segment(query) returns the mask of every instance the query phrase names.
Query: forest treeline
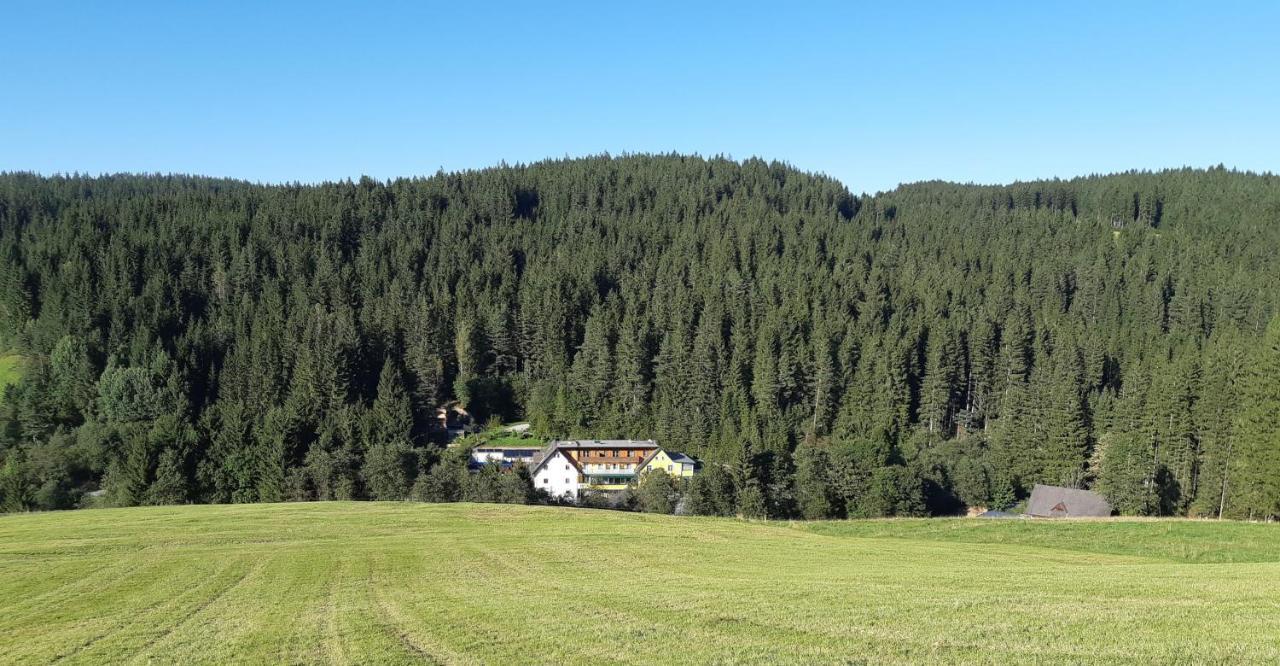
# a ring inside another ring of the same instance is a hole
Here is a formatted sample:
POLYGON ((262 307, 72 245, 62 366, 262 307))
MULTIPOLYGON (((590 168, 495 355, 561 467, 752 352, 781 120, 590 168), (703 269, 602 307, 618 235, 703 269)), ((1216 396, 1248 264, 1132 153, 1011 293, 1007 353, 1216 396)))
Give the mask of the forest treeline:
POLYGON ((547 436, 652 438, 703 460, 703 470, 684 491, 695 512, 808 518, 955 513, 967 506, 1009 507, 1039 482, 1095 488, 1125 513, 1263 518, 1280 515, 1280 183, 1271 175, 1190 169, 989 186, 924 183, 857 197, 839 182, 776 163, 657 155, 553 161, 401 180, 270 186, 194 177, 0 175, 0 346, 28 357, 25 376, 0 400, 0 504, 7 510, 69 508, 95 490, 111 505, 429 496, 458 479, 438 472, 451 459, 429 431, 436 406, 456 398, 481 419, 527 418, 547 436))

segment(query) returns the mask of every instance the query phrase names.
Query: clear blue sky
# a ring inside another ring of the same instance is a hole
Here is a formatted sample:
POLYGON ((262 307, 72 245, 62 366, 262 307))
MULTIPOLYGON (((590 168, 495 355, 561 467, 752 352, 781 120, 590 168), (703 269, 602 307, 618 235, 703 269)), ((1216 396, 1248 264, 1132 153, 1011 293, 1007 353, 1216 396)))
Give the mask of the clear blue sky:
POLYGON ((407 3, 365 7, 360 3, 8 2, 0 11, 0 170, 185 172, 266 181, 314 181, 368 175, 381 178, 604 152, 688 152, 777 159, 837 177, 855 191, 873 191, 920 179, 996 182, 1129 169, 1218 164, 1259 171, 1280 171, 1280 2, 980 3, 882 3, 891 7, 843 3, 611 3, 407 3))

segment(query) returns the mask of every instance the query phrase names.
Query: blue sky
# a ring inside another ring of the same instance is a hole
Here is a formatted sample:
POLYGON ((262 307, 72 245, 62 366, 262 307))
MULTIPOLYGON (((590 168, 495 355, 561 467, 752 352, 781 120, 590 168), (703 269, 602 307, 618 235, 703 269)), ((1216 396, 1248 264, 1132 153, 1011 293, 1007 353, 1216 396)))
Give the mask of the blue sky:
POLYGON ((1219 164, 1258 171, 1280 171, 1280 3, 847 3, 466 3, 202 3, 191 2, 74 3, 8 2, 0 10, 0 170, 196 173, 271 182, 402 176, 604 152, 679 152, 777 159, 839 178, 855 191, 874 191, 922 179, 992 182, 1146 168, 1219 164))

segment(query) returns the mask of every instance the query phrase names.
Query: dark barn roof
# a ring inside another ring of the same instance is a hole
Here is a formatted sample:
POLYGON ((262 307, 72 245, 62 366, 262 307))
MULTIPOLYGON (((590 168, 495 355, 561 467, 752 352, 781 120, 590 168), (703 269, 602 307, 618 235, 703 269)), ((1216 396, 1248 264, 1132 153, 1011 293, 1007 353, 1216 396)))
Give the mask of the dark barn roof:
POLYGON ((1105 498, 1098 494, 1090 491, 1070 488, 1042 485, 1037 484, 1034 487, 1026 509, 1028 515, 1039 517, 1106 517, 1111 515, 1112 508, 1105 498))

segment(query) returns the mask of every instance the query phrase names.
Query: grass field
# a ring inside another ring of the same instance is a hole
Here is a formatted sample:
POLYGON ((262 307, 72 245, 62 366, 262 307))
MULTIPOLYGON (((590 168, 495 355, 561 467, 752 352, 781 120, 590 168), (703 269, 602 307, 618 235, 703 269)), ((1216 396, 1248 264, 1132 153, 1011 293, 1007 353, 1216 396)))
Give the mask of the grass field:
POLYGON ((975 663, 1277 663, 1280 655, 1280 526, 1174 521, 1055 522, 927 520, 794 524, 660 516, 542 507, 392 503, 318 503, 100 510, 0 517, 0 661, 23 663, 259 662, 398 663, 813 663, 952 662, 975 663))
POLYGON ((5 353, 0 355, 0 402, 3 402, 4 396, 4 389, 10 385, 17 382, 22 376, 25 369, 25 357, 15 354, 5 353))

